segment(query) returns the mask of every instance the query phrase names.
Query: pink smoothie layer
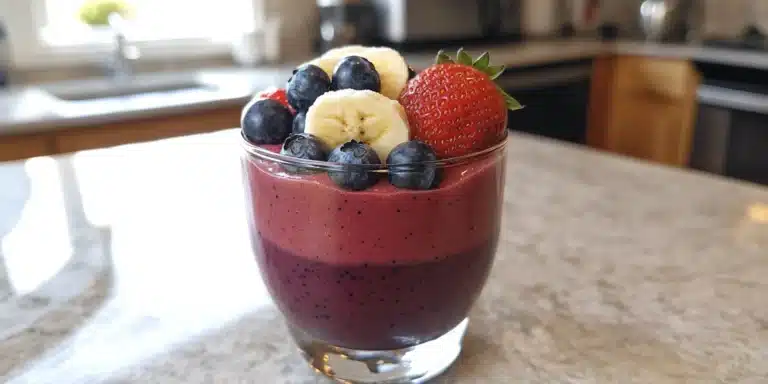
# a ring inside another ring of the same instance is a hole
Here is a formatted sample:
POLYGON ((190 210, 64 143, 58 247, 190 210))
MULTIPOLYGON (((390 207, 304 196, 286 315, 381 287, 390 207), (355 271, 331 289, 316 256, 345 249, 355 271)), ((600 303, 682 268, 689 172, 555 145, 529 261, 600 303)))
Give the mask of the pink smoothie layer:
POLYGON ((504 177, 504 157, 492 156, 466 164, 445 168, 443 181, 437 189, 426 191, 412 191, 395 188, 383 177, 379 183, 364 191, 346 191, 335 185, 325 173, 306 175, 291 175, 284 172, 279 165, 250 157, 244 163, 251 195, 253 233, 292 254, 325 263, 348 265, 395 265, 437 260, 481 247, 496 238, 499 229, 504 177))

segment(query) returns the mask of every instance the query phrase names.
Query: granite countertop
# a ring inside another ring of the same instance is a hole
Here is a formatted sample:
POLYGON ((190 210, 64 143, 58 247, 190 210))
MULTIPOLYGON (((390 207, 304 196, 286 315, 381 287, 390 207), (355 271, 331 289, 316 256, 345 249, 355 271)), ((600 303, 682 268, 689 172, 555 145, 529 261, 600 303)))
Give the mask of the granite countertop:
MULTIPOLYGON (((237 68, 221 68, 192 72, 162 73, 144 76, 143 81, 150 82, 189 77, 212 88, 207 90, 148 97, 114 99, 110 101, 100 100, 93 102, 64 102, 53 97, 40 86, 14 88, 0 92, 0 136, 50 131, 70 126, 88 126, 113 121, 174 114, 204 108, 214 108, 244 104, 255 91, 270 86, 283 84, 290 76, 293 65, 249 69, 237 68)), ((593 57, 602 53, 611 53, 684 58, 768 69, 768 55, 757 53, 703 47, 695 45, 679 45, 633 42, 607 42, 576 40, 558 41, 533 41, 489 48, 495 63, 503 64, 509 67, 518 67, 593 57)), ((111 85, 107 79, 89 79, 47 85, 45 89, 107 87, 111 85)), ((408 54, 407 59, 416 70, 428 66, 434 56, 434 51, 423 54, 408 54)))
MULTIPOLYGON (((485 289, 473 311, 463 355, 440 383, 670 383, 693 382, 764 383, 768 373, 768 307, 765 302, 768 267, 768 188, 651 164, 519 134, 512 134, 509 149, 503 225, 497 261, 485 289)), ((0 236, 3 246, 0 280, 0 383, 321 383, 293 349, 279 315, 263 287, 248 241, 236 130, 214 133, 84 152, 71 157, 39 158, 0 166, 0 185, 13 185, 0 191, 0 236)))

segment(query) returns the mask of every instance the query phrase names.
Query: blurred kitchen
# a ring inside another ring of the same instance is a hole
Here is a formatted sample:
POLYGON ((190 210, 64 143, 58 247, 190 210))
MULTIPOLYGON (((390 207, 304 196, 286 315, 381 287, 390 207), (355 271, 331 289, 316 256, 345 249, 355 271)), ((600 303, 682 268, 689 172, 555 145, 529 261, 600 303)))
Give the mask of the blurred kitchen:
MULTIPOLYGON (((509 113, 504 200, 498 254, 487 286, 474 311, 465 349, 446 383, 557 382, 767 382, 768 310, 765 304, 768 233, 768 0, 0 0, 0 383, 318 382, 295 352, 260 276, 246 219, 256 211, 243 203, 248 179, 242 175, 240 113, 256 93, 271 87, 284 87, 295 67, 334 47, 355 44, 397 47, 415 73, 432 65, 439 48, 454 52, 462 46, 475 58, 487 50, 494 64, 507 67, 496 83, 526 108, 509 113)), ((409 233, 402 241, 425 242, 429 235, 409 233)), ((374 295, 354 293, 362 308, 374 295)), ((310 206, 309 199, 294 199, 296 206, 310 206)))
POLYGON ((757 0, 366 0, 229 0, 192 2, 179 0, 0 0, 0 160, 12 160, 237 127, 242 104, 257 90, 283 82, 294 66, 329 48, 347 44, 382 44, 404 50, 413 69, 425 68, 438 48, 464 47, 473 53, 489 49, 498 63, 509 67, 499 84, 527 107, 510 115, 509 128, 673 166, 686 167, 768 185, 768 51, 768 2, 757 0))

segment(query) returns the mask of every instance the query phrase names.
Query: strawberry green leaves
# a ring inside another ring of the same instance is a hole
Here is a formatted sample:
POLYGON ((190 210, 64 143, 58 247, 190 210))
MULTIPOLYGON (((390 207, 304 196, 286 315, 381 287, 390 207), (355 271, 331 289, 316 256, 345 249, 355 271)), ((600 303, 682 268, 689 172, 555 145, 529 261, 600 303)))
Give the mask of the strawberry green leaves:
POLYGON ((446 54, 443 50, 440 50, 437 55, 435 60, 435 64, 453 64, 454 62, 450 57, 450 56, 446 54))
POLYGON ((519 110, 524 108, 524 106, 520 104, 517 100, 508 94, 502 89, 498 86, 497 87, 498 91, 499 91, 505 100, 505 104, 506 104, 508 110, 512 111, 519 110))
MULTIPOLYGON (((470 66, 480 71, 489 76, 491 80, 496 80, 502 75, 505 69, 505 65, 490 65, 490 54, 486 51, 476 59, 473 60, 471 56, 462 48, 457 51, 457 56, 455 62, 444 50, 440 50, 437 55, 435 61, 436 64, 458 64, 470 66)), ((512 111, 524 108, 518 101, 504 91, 504 90, 497 86, 497 88, 503 97, 507 108, 512 111)))
POLYGON ((472 66, 478 68, 485 68, 489 66, 490 62, 490 56, 488 52, 485 52, 472 63, 472 66))
POLYGON ((460 48, 457 53, 457 62, 464 65, 473 66, 473 61, 472 57, 463 50, 463 48, 460 48))

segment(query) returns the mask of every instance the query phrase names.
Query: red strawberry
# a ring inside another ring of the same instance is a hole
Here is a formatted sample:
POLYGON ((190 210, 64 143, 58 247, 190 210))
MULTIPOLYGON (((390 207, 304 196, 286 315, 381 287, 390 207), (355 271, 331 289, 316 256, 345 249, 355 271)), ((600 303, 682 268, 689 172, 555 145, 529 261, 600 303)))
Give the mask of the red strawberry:
POLYGON ((399 100, 406 111, 413 138, 424 142, 431 146, 440 158, 461 156, 485 149, 498 143, 505 133, 507 122, 507 111, 521 108, 520 104, 497 87, 494 81, 504 70, 503 66, 489 66, 489 56, 486 52, 474 62, 463 50, 459 50, 457 63, 440 51, 436 64, 420 73, 408 83, 399 100))
POLYGON ((275 100, 279 102, 285 106, 295 115, 295 110, 289 105, 285 89, 280 89, 275 87, 271 87, 260 92, 255 95, 255 97, 275 100))

